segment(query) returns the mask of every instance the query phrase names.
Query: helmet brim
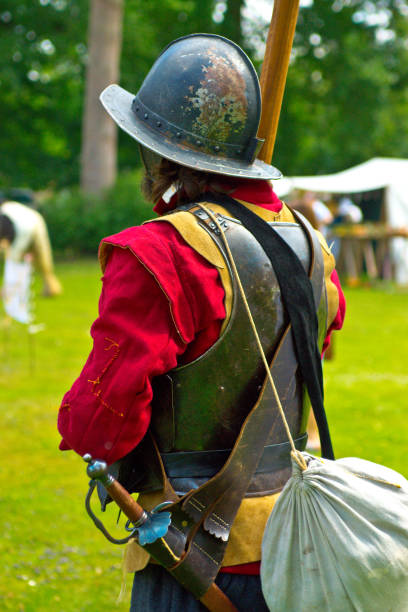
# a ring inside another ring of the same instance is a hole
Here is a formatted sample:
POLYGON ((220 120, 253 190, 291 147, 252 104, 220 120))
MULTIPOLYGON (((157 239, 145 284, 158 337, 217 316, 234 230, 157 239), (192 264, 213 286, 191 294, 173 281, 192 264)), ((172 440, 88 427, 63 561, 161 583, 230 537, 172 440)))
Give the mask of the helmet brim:
POLYGON ((169 160, 184 166, 194 169, 223 175, 253 179, 280 179, 283 175, 278 169, 257 159, 251 164, 236 160, 214 156, 190 149, 180 144, 175 147, 174 141, 168 140, 164 134, 158 135, 132 111, 132 103, 135 96, 118 85, 113 84, 104 89, 100 96, 100 100, 105 109, 119 127, 142 145, 169 160))

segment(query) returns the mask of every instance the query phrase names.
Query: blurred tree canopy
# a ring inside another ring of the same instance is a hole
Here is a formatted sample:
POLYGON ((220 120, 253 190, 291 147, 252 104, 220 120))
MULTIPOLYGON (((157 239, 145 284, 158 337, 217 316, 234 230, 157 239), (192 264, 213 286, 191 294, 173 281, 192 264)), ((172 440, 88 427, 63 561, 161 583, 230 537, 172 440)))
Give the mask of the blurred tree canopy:
POLYGON ((375 156, 408 157, 408 3, 401 0, 378 0, 374 2, 363 0, 314 0, 313 5, 300 11, 293 52, 293 61, 289 71, 274 160, 286 174, 318 174, 337 171, 375 156))
MULTIPOLYGON (((401 0, 302 0, 274 159, 274 163, 286 174, 313 174, 338 170, 376 155, 408 157, 408 1, 401 0)), ((82 111, 87 47, 88 0, 0 0, 0 114, 2 118, 0 180, 0 186, 28 186, 38 190, 50 186, 61 187, 78 183, 82 111)), ((167 43, 179 36, 198 31, 220 33, 245 46, 259 70, 268 23, 255 12, 262 5, 253 0, 125 0, 125 10, 121 67, 121 85, 135 93, 158 54, 167 43)), ((120 169, 135 168, 139 163, 135 145, 128 136, 120 133, 119 164, 120 169)))

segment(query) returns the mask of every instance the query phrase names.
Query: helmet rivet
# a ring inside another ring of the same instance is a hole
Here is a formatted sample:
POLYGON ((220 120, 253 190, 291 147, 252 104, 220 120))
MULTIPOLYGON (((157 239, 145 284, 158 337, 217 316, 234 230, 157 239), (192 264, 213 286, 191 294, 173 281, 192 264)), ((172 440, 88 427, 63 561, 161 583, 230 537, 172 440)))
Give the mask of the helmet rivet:
POLYGON ((161 127, 162 125, 161 121, 157 121, 156 125, 158 126, 156 127, 161 127))
POLYGON ((144 115, 145 120, 146 119, 148 119, 148 115, 146 112, 144 115))
POLYGON ((220 148, 217 144, 214 148, 215 151, 218 152, 220 151, 220 148))
POLYGON ((182 136, 181 132, 177 132, 176 135, 177 138, 181 138, 181 134, 182 136))

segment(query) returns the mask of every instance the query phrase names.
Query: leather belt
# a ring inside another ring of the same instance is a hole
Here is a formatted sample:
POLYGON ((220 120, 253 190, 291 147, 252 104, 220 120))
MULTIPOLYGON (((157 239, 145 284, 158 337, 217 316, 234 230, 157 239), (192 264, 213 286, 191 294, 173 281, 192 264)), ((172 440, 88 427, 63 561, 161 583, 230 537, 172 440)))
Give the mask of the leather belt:
MULTIPOLYGON (((184 494, 192 489, 198 488, 217 473, 221 469, 231 453, 231 449, 224 449, 220 450, 160 453, 166 473, 174 490, 179 494, 184 494)), ((277 492, 283 485, 284 475, 283 471, 290 470, 291 466, 290 455, 291 448, 289 442, 276 444, 264 446, 264 451, 248 489, 247 497, 271 494, 277 492)), ((294 440, 296 448, 301 451, 306 449, 307 437, 306 433, 294 440)))

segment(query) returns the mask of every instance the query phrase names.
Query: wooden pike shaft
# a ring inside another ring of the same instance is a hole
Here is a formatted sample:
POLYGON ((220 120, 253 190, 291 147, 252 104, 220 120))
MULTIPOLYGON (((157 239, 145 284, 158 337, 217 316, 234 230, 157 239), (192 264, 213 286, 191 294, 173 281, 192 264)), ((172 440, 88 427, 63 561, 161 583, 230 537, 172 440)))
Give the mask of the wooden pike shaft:
POLYGON ((272 18, 267 39, 265 55, 260 79, 262 98, 262 114, 258 134, 259 139, 264 137, 265 141, 258 158, 269 164, 272 158, 285 86, 290 57, 297 20, 299 5, 299 0, 275 0, 272 18))

